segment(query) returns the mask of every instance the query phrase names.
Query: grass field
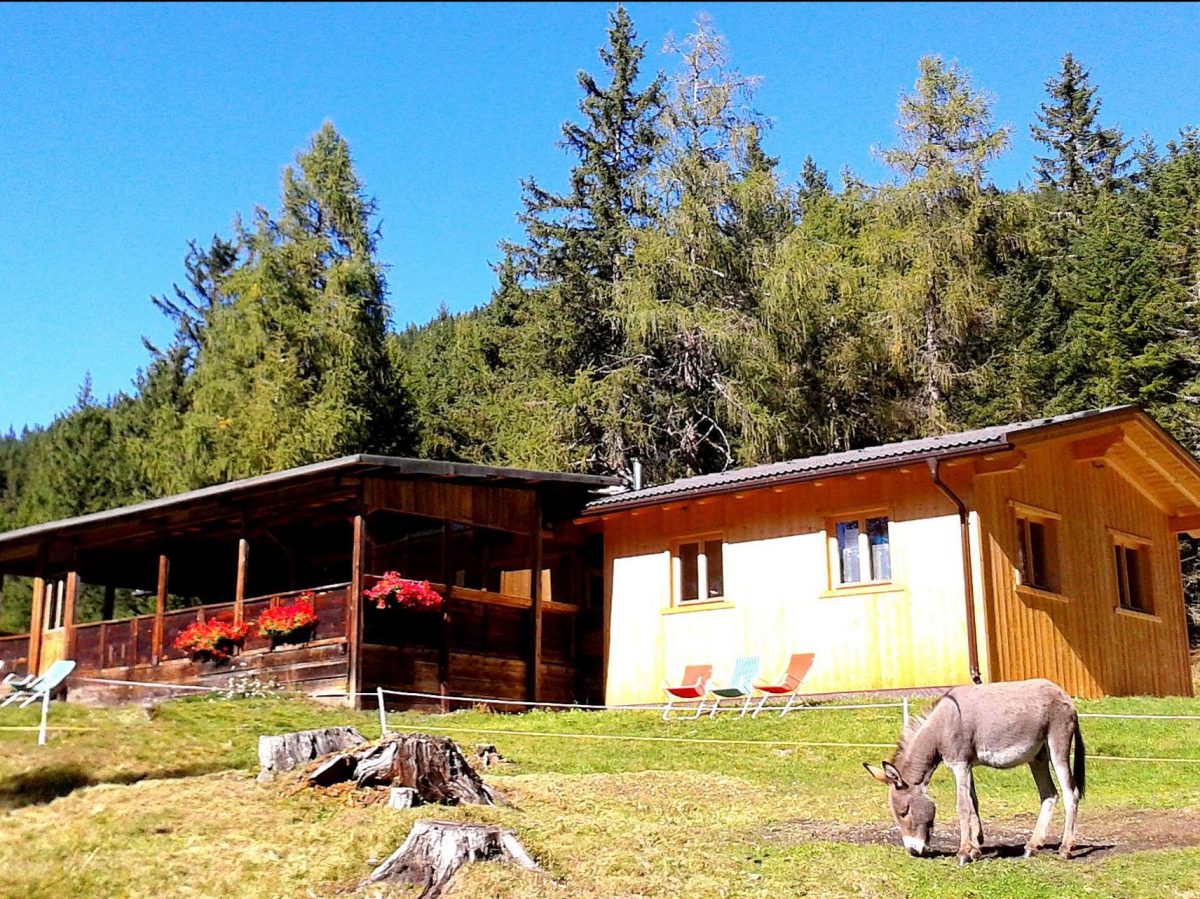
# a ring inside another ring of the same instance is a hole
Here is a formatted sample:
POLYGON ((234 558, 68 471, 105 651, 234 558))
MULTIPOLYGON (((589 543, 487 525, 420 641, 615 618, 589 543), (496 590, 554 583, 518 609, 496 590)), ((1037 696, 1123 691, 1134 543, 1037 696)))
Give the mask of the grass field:
MULTIPOLYGON (((859 762, 883 758, 887 749, 759 743, 695 743, 630 739, 672 737, 705 740, 891 744, 900 718, 895 709, 804 711, 787 716, 662 723, 653 712, 536 712, 515 717, 470 711, 446 716, 391 715, 392 729, 446 733, 466 745, 492 741, 509 761, 486 775, 514 807, 392 810, 255 783, 257 735, 354 722, 368 737, 379 734, 376 716, 286 699, 218 701, 188 698, 159 705, 100 710, 55 704, 51 723, 80 729, 55 731, 47 748, 30 731, 0 730, 0 893, 6 896, 321 896, 343 894, 403 840, 413 820, 430 817, 498 822, 512 827, 549 874, 544 877, 497 865, 471 865, 458 876, 454 896, 989 896, 1200 896, 1200 722, 1085 719, 1083 723, 1089 754, 1088 796, 1081 809, 1080 835, 1091 854, 1065 863, 1052 853, 1036 858, 992 857, 960 870, 952 857, 913 860, 904 854, 887 818, 883 790, 867 777, 859 762), (1196 764, 1110 762, 1094 756, 1196 758, 1196 764)), ((1027 771, 979 771, 979 790, 988 844, 1017 847, 1032 824, 1037 798, 1027 771)), ((1123 699, 1079 704, 1081 711, 1200 715, 1200 700, 1123 699)), ((953 849, 957 835, 950 775, 943 769, 934 779, 940 844, 953 849)), ((0 710, 0 728, 36 724, 35 710, 0 710)))

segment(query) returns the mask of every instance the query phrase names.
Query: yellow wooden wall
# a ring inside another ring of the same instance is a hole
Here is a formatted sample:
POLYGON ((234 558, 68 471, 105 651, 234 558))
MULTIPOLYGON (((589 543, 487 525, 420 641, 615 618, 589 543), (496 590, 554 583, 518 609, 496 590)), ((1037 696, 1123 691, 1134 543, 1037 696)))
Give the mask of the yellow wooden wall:
POLYGON ((993 677, 1004 681, 1047 676, 1076 696, 1188 694, 1192 692, 1176 538, 1162 512, 1112 468, 1100 462, 1076 460, 1067 441, 1027 446, 1025 464, 1018 471, 978 476, 974 490, 983 536, 983 565, 987 581, 989 650, 993 677), (1058 550, 1061 567, 1061 600, 1016 590, 1014 568, 1018 548, 1012 500, 1058 513, 1058 550), (1152 575, 1154 616, 1119 613, 1110 527, 1152 540, 1152 575))
MULTIPOLYGON (((838 478, 780 488, 767 488, 606 517, 604 531, 609 596, 607 702, 614 703, 658 702, 663 679, 678 680, 686 663, 712 663, 720 680, 738 655, 761 655, 767 675, 778 676, 793 652, 815 652, 816 658, 804 692, 880 689, 963 683, 969 681, 959 524, 954 506, 934 488, 924 465, 908 470, 838 478), (843 588, 831 596, 825 531, 827 518, 882 506, 891 518, 893 581, 887 587, 843 588), (725 605, 676 611, 670 609, 670 540, 716 530, 724 534, 725 605)), ((981 654, 987 642, 979 622, 981 654)))

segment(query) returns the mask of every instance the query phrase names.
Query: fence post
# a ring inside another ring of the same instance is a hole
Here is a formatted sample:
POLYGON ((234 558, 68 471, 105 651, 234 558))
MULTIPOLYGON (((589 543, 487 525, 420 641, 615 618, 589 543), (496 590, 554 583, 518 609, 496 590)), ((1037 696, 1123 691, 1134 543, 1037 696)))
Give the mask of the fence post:
POLYGON ((388 733, 386 715, 386 708, 384 699, 384 695, 382 687, 377 687, 377 694, 378 712, 380 721, 381 733, 381 738, 388 733))
POLYGON ((909 713, 909 700, 907 696, 902 698, 902 707, 903 725, 906 729, 908 727, 910 718, 909 713))
POLYGON ((47 723, 50 694, 50 690, 44 690, 43 695, 41 717, 38 740, 38 745, 41 746, 45 745, 47 740, 47 723))

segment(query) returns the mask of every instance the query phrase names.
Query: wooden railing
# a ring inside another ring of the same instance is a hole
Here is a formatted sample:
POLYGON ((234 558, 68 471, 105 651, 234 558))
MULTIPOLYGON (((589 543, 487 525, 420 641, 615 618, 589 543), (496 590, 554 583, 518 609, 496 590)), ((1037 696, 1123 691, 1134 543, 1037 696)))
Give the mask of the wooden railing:
MULTIPOLYGON (((143 615, 130 618, 76 625, 74 629, 74 657, 81 671, 155 664, 152 645, 155 615, 143 615)), ((251 622, 264 610, 306 593, 312 593, 314 609, 319 619, 312 640, 345 639, 349 584, 341 583, 302 590, 289 591, 245 599, 243 606, 243 621, 251 622)), ((226 602, 164 612, 161 661, 187 657, 187 652, 173 647, 174 639, 192 622, 216 619, 230 621, 234 619, 236 603, 226 602)), ((252 630, 243 647, 243 651, 266 648, 269 644, 267 638, 260 637, 252 630)))
POLYGON ((28 673, 28 656, 30 635, 25 634, 0 637, 0 677, 11 673, 22 674, 28 673))
MULTIPOLYGON (((529 597, 453 585, 450 589, 449 599, 453 600, 522 609, 530 609, 533 603, 529 597)), ((542 600, 542 611, 564 614, 578 614, 579 610, 577 605, 570 603, 542 600)), ((445 585, 431 581, 430 586, 445 597, 447 594, 445 585)), ((368 585, 378 582, 382 576, 378 575, 365 575, 364 580, 368 585)))

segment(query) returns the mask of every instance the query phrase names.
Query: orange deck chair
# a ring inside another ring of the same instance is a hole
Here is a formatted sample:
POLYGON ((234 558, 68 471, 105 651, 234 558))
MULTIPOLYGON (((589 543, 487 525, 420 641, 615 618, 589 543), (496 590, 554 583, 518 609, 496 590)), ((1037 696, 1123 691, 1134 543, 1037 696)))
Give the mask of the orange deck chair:
POLYGON ((814 653, 792 654, 787 669, 779 683, 769 684, 755 684, 755 688, 763 694, 751 717, 757 717, 770 696, 788 696, 787 701, 781 712, 781 717, 791 710, 797 696, 797 692, 813 663, 814 653))
POLYGON ((673 703, 677 700, 687 701, 697 700, 697 707, 695 713, 691 718, 698 718, 703 710, 708 684, 712 676, 712 665, 690 665, 685 667, 680 686, 673 686, 664 681, 663 688, 668 695, 668 701, 664 707, 662 716, 664 721, 668 720, 669 714, 673 703))

